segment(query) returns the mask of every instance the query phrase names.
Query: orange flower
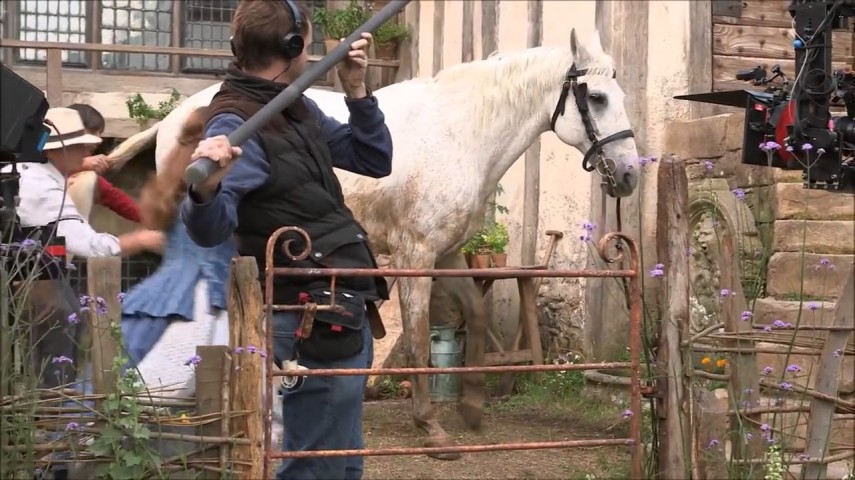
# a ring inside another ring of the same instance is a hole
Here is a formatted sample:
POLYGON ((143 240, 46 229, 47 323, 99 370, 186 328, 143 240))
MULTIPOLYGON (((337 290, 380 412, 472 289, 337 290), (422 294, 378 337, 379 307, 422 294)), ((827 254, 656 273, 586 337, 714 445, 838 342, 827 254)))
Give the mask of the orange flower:
POLYGON ((719 359, 718 361, 717 359, 716 366, 719 368, 724 368, 727 364, 727 360, 725 359, 719 359))
POLYGON ((703 357, 701 360, 701 364, 703 365, 707 365, 711 363, 711 359, 708 357, 703 357))

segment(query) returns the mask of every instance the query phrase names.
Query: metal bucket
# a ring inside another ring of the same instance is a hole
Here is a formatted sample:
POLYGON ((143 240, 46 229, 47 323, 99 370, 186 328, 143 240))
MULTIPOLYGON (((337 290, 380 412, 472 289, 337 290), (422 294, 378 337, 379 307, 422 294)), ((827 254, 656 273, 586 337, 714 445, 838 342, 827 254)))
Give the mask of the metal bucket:
MULTIPOLYGON (((431 327, 431 365, 438 368, 451 367, 459 367, 463 366, 464 350, 464 337, 462 333, 458 333, 456 327, 452 326, 431 327)), ((461 379, 460 375, 439 374, 429 376, 429 391, 432 402, 456 402, 461 394, 461 379)))

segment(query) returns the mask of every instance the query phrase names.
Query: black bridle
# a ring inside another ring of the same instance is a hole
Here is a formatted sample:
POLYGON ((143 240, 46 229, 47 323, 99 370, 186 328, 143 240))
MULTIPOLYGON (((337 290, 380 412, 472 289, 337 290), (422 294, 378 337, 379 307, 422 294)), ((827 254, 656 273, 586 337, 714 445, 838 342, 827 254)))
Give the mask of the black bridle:
POLYGON ((605 157, 603 151, 605 145, 618 140, 635 137, 632 130, 624 130, 617 132, 602 139, 598 139, 590 113, 588 101, 588 88, 585 82, 579 83, 577 79, 587 74, 588 69, 577 70, 574 62, 567 71, 558 102, 551 118, 550 129, 554 131, 558 117, 564 115, 567 96, 572 90, 588 139, 593 143, 584 156, 583 163, 583 169, 588 172, 596 170, 602 176, 610 182, 615 182, 613 176, 615 169, 614 161, 605 157), (592 166, 591 159, 596 155, 596 162, 592 166))

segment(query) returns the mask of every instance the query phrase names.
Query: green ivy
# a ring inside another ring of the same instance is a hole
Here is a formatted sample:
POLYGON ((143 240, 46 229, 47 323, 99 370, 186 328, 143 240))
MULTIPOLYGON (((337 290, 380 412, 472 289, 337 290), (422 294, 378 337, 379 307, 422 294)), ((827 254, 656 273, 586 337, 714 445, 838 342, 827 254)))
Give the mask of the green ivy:
POLYGON ((177 90, 173 89, 169 99, 159 102, 156 108, 146 102, 140 93, 138 93, 126 101, 129 117, 140 122, 151 119, 162 120, 177 107, 181 99, 181 95, 177 90))

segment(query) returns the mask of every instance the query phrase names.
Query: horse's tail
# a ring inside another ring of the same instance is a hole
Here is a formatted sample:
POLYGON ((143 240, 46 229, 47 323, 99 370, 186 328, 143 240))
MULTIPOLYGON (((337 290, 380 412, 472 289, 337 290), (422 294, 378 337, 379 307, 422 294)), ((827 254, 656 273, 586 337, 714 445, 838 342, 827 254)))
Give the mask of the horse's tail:
POLYGON ((114 161, 115 168, 121 168, 127 161, 131 159, 139 153, 154 144, 158 133, 160 121, 146 130, 138 133, 132 136, 123 142, 118 146, 107 156, 114 161))

